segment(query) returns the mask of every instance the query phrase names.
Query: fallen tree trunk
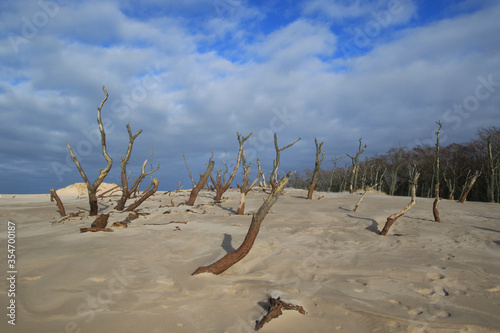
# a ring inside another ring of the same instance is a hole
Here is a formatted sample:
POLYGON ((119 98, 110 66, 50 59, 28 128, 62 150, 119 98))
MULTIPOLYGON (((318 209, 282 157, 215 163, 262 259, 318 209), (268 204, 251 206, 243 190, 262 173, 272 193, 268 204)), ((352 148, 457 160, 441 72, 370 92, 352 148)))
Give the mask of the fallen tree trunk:
POLYGON ((393 223, 400 217, 410 210, 416 203, 416 183, 420 173, 416 173, 413 179, 412 188, 412 197, 410 203, 403 209, 400 212, 393 214, 387 218, 386 224, 385 224, 383 229, 380 234, 386 236, 388 232, 393 223))
POLYGON ((242 244, 237 250, 228 253, 223 257, 211 265, 198 267, 192 275, 195 275, 206 272, 218 275, 222 273, 245 257, 249 253, 260 230, 260 226, 268 212, 277 200, 289 181, 290 173, 288 173, 276 186, 275 191, 274 189, 259 209, 257 213, 254 214, 247 234, 242 244))

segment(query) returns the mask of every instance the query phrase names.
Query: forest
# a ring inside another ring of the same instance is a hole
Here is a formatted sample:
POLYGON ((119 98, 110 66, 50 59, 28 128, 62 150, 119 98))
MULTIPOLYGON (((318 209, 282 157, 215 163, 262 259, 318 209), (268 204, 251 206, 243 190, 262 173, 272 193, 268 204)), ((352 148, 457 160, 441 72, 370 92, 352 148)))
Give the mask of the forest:
MULTIPOLYGON (((466 143, 453 143, 439 148, 439 160, 438 177, 436 177, 436 146, 422 145, 411 148, 399 146, 389 149, 385 154, 362 158, 363 149, 361 138, 359 144, 359 150, 355 157, 350 154, 332 158, 333 166, 329 169, 319 168, 315 190, 320 191, 340 192, 364 190, 369 188, 395 196, 410 196, 411 186, 411 176, 415 171, 420 173, 417 189, 417 196, 429 198, 435 195, 436 179, 439 179, 440 195, 443 199, 460 200, 470 187, 467 200, 498 203, 500 196, 500 175, 498 170, 500 163, 500 128, 499 127, 480 128, 477 132, 476 138, 466 143)), ((290 187, 306 189, 310 186, 313 174, 313 169, 307 169, 303 172, 295 173, 290 180, 290 187)))

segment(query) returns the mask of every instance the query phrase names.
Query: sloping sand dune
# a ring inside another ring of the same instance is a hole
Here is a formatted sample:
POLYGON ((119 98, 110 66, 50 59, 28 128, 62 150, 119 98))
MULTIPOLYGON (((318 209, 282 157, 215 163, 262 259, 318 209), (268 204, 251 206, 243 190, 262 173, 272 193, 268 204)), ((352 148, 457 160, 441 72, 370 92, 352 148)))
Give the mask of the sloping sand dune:
MULTIPOLYGON (((208 274, 190 275, 198 266, 209 264, 240 245, 251 221, 251 215, 236 216, 239 194, 235 189, 226 193, 228 200, 219 205, 211 205, 214 193, 201 192, 195 207, 176 206, 188 198, 189 193, 158 193, 140 207, 141 216, 125 229, 117 229, 111 233, 80 233, 78 228, 90 225, 94 217, 76 218, 57 225, 50 222, 59 219, 55 204, 48 197, 22 196, 0 198, 1 233, 2 245, 7 237, 6 221, 17 223, 17 327, 11 327, 5 318, 0 321, 0 332, 189 332, 252 332, 256 321, 266 313, 267 297, 272 295, 305 308, 307 316, 291 311, 265 325, 261 332, 412 332, 465 333, 500 332, 500 208, 499 204, 442 201, 439 207, 442 223, 432 222, 432 200, 418 198, 416 206, 395 222, 388 236, 379 236, 387 216, 400 210, 409 202, 409 198, 368 194, 356 212, 351 211, 360 195, 318 193, 312 201, 305 200, 306 191, 287 189, 266 218, 252 250, 247 257, 219 276, 208 274), (166 224, 186 219, 188 224, 166 224)), ((266 195, 260 191, 248 194, 247 213, 256 212, 266 195)), ((86 199, 66 198, 66 212, 88 209, 86 199)), ((0 288, 2 304, 6 304, 8 286, 4 272, 0 288)), ((126 213, 111 212, 110 223, 125 219, 126 213)), ((103 210, 110 211, 116 199, 100 202, 103 210)))
MULTIPOLYGON (((73 195, 88 195, 88 192, 86 184, 82 182, 83 183, 75 183, 64 188, 60 189, 56 191, 58 195, 62 196, 73 195)), ((109 190, 116 188, 116 190, 110 192, 114 194, 121 194, 121 189, 117 188, 118 184, 108 183, 102 183, 99 187, 97 193, 98 195, 109 190)))

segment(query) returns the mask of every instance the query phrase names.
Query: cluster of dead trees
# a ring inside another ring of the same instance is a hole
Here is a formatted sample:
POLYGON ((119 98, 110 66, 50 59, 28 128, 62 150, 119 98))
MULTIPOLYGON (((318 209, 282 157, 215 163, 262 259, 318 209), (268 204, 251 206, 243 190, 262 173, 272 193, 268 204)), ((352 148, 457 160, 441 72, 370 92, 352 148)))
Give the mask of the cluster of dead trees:
MULTIPOLYGON (((130 176, 127 172, 127 168, 131 155, 134 142, 142 131, 142 129, 133 135, 129 123, 126 127, 128 133, 129 141, 125 155, 125 157, 121 156, 120 160, 121 174, 121 183, 120 185, 122 193, 117 205, 113 208, 120 211, 132 211, 136 208, 157 191, 159 184, 158 178, 151 178, 151 183, 147 189, 143 192, 142 196, 126 208, 126 203, 133 193, 135 193, 146 176, 150 175, 159 169, 159 164, 155 169, 151 164, 151 171, 146 172, 147 158, 143 163, 140 176, 132 180, 134 182, 129 189, 130 176)), ((97 119, 101 140, 102 154, 106 162, 106 166, 102 169, 99 169, 99 174, 95 181, 91 182, 78 159, 74 153, 72 148, 68 142, 66 143, 71 157, 77 168, 87 187, 89 203, 89 215, 94 216, 98 214, 99 208, 97 191, 112 168, 113 160, 109 155, 107 151, 105 127, 104 129, 101 115, 103 107, 109 96, 104 85, 102 89, 105 95, 97 109, 97 119)), ((54 189, 51 189, 51 198, 56 200, 61 216, 66 216, 64 205, 54 189)))
MULTIPOLYGON (((316 175, 316 190, 321 191, 344 192, 373 186, 375 190, 398 196, 411 196, 412 184, 409 174, 415 165, 420 174, 416 195, 419 197, 436 198, 436 190, 439 185, 439 198, 464 201, 500 202, 500 127, 480 128, 475 139, 465 143, 452 143, 439 148, 439 166, 436 162, 436 146, 418 146, 412 149, 405 147, 393 147, 385 154, 362 158, 364 147, 361 142, 357 153, 333 158, 330 169, 321 168, 316 175)), ((308 189, 315 171, 311 169, 304 172, 294 174, 290 180, 290 186, 297 188, 308 189)), ((439 130, 438 124, 435 131, 439 130)))

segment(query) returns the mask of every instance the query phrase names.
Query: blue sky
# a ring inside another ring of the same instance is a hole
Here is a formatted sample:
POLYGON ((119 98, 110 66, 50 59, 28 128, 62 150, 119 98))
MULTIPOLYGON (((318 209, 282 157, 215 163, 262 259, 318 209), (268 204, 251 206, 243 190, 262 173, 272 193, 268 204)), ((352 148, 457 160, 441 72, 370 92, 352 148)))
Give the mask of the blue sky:
POLYGON ((184 152, 194 176, 203 170, 213 151, 217 169, 223 167, 221 159, 227 151, 228 165, 233 165, 237 148, 236 132, 246 135, 253 133, 245 148, 255 170, 255 158, 260 157, 264 170, 271 171, 274 154, 272 135, 276 131, 281 147, 301 137, 301 141, 283 153, 281 170, 303 170, 314 166, 314 138, 325 142, 325 168, 330 167, 332 158, 356 153, 360 136, 368 146, 365 156, 384 153, 392 147, 433 143, 437 120, 443 121, 442 144, 470 141, 480 127, 499 126, 500 84, 500 2, 492 0, 459 1, 363 0, 256 1, 244 0, 131 1, 7 0, 0 3, 0 193, 44 193, 82 180, 68 154, 66 140, 72 145, 91 180, 106 163, 100 151, 96 120, 97 108, 103 98, 102 85, 106 86, 110 97, 101 111, 107 132, 108 150, 115 164, 106 181, 119 183, 119 161, 129 143, 125 124, 130 123, 133 132, 144 129, 136 141, 129 167, 133 177, 154 148, 153 163, 162 165, 157 174, 162 190, 175 189, 179 181, 184 189, 191 186, 182 156, 184 152))

